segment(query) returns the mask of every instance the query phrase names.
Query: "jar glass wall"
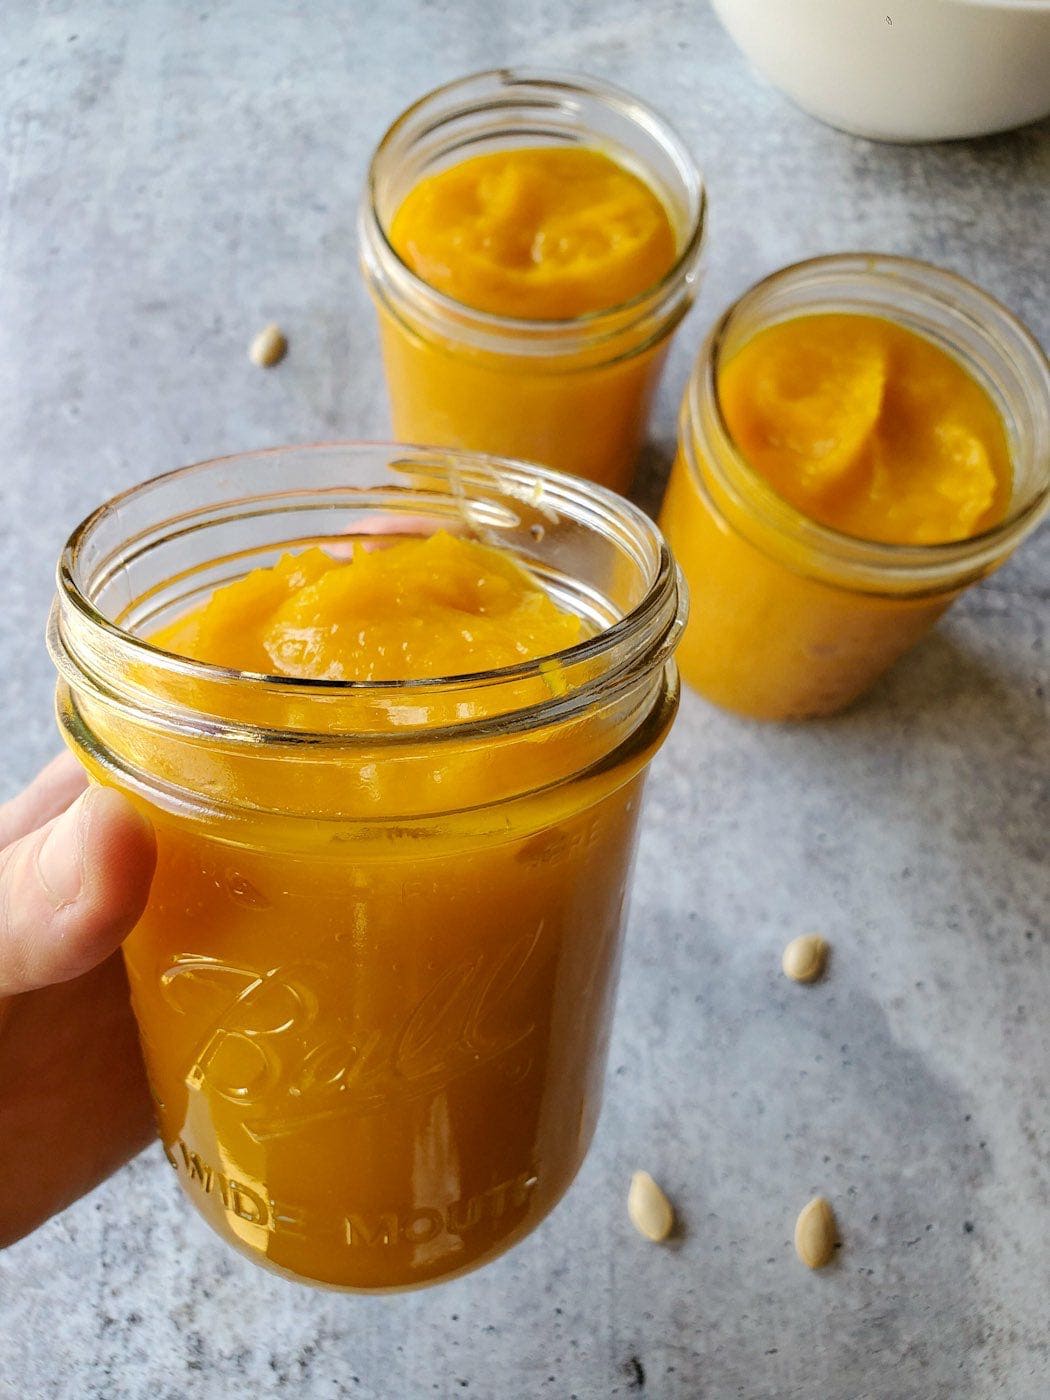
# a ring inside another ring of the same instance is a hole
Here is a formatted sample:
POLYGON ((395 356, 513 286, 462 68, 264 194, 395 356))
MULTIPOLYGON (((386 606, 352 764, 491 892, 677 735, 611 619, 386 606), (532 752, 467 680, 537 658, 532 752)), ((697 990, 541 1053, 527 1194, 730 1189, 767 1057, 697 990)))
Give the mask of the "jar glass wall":
POLYGON ((207 463, 152 480, 102 507, 75 532, 63 557, 48 640, 60 672, 58 711, 65 737, 95 780, 118 786, 148 813, 158 832, 159 864, 147 911, 125 945, 125 958, 164 1149, 188 1196, 218 1232, 259 1262, 302 1280, 362 1291, 409 1287, 468 1270, 501 1252, 533 1228, 565 1192, 586 1153, 598 1112, 644 770, 674 717, 678 689, 671 655, 684 619, 677 572, 655 527, 629 504, 594 486, 514 463, 375 446, 289 448, 207 463), (445 681, 360 683, 294 680, 228 671, 160 652, 141 639, 226 583, 297 548, 419 536, 441 528, 505 547, 589 627, 587 639, 551 660, 445 681))
POLYGON ((553 74, 501 70, 472 76, 435 90, 405 112, 384 135, 371 164, 359 225, 363 270, 376 306, 395 433, 404 440, 455 446, 537 461, 624 490, 628 486, 671 335, 693 301, 705 222, 703 182, 685 146, 664 121, 631 95, 609 85, 553 74), (664 204, 676 234, 677 256, 673 266, 655 286, 626 303, 569 320, 519 320, 472 309, 427 286, 397 255, 389 239, 390 224, 406 195, 421 178, 472 156, 513 147, 542 146, 597 148, 643 178, 664 204))
POLYGON ((998 567, 1042 517, 1050 489, 1050 370, 1041 348, 1018 320, 989 296, 953 274, 905 258, 852 254, 817 259, 790 267, 754 287, 721 318, 702 349, 683 400, 678 452, 660 520, 691 589, 691 617, 678 658, 684 678, 705 697, 731 710, 763 719, 799 719, 831 713, 849 705, 928 630, 963 589, 998 567), (945 544, 900 546, 866 541, 818 524, 784 501, 740 455, 726 426, 718 396, 719 368, 759 330, 797 315, 848 312, 884 317, 918 333, 953 355, 990 395, 1005 424, 1013 465, 1012 499, 1002 524, 972 538, 945 544))

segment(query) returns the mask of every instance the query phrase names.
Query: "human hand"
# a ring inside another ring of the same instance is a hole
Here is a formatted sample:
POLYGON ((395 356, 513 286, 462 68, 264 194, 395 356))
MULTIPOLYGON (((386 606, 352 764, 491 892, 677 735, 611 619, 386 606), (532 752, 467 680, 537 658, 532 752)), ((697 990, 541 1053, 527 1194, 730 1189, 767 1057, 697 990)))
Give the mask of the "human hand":
POLYGON ((156 855, 153 829, 125 797, 110 788, 86 788, 85 776, 68 752, 50 763, 24 792, 0 808, 0 1249, 82 1196, 143 1148, 154 1134, 150 1103, 119 945, 138 919, 148 896, 156 855))

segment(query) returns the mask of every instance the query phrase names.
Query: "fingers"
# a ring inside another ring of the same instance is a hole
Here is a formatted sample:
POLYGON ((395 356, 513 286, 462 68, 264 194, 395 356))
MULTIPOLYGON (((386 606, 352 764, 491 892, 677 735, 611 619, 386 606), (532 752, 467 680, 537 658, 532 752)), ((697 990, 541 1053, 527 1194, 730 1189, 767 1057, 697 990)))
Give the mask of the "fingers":
MULTIPOLYGON (((156 860, 155 840, 151 826, 124 796, 111 789, 92 786, 43 828, 23 836, 0 852, 0 996, 7 996, 77 977, 109 956, 135 924, 145 906, 156 860)), ((52 800, 62 789, 67 777, 53 775, 35 801, 52 800)))
POLYGON ((102 1181, 155 1137, 150 1102, 122 958, 116 953, 81 978, 0 1003, 12 1009, 0 1040, 0 1251, 102 1181))
POLYGON ((457 522, 415 515, 402 515, 394 513, 381 513, 370 516, 358 516, 344 528, 344 533, 356 537, 344 543, 333 540, 326 541, 325 551, 335 558, 353 558, 355 539, 360 541, 364 549, 369 551, 385 547, 384 543, 378 540, 374 543, 366 543, 359 537, 368 536, 391 536, 386 544, 395 543, 407 536, 428 537, 443 529, 449 533, 458 533, 461 527, 457 522))
POLYGON ((24 791, 0 807, 0 850, 21 836, 37 829, 53 817, 65 810, 86 785, 85 772, 70 751, 64 751, 44 768, 24 791))

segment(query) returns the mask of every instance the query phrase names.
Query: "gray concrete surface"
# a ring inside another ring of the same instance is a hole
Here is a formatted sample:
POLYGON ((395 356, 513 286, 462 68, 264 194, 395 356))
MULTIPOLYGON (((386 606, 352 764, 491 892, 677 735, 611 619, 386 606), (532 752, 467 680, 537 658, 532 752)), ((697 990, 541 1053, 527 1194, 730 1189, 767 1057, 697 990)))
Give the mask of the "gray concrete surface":
MULTIPOLYGON (((712 711, 691 695, 653 774, 602 1126, 579 1182, 552 1218, 512 1255, 466 1280, 403 1298, 351 1299, 271 1279, 225 1250, 183 1203, 157 1149, 0 1259, 0 1395, 168 1400, 242 1396, 373 1397, 804 1397, 808 1400, 1040 1400, 1050 1394, 1047 1300, 1050 1289, 1050 934, 1047 927, 1047 534, 980 589, 853 714, 804 727, 757 727, 712 711), (636 1165, 646 1165, 676 1198, 686 1235, 674 1249, 645 1245, 624 1218, 625 1183, 636 1165), (796 1209, 818 1189, 836 1203, 846 1244, 833 1268, 812 1276, 796 1263, 790 1239, 796 1209), (799 991, 778 974, 781 945, 813 926, 835 944, 827 982, 799 991)), ((664 460, 689 359, 713 313, 762 273, 816 251, 868 247, 923 255, 977 278, 1050 341, 1046 231, 1050 223, 1050 129, 1046 126, 978 143, 928 148, 881 148, 819 127, 754 78, 701 3, 335 3, 9 0, 0 31, 0 486, 3 796, 13 792, 54 748, 50 670, 41 639, 54 559, 70 526, 111 491, 186 460, 278 441, 386 432, 374 327, 355 264, 353 214, 367 153, 389 119, 424 88, 462 72, 510 60, 580 69, 626 83, 673 115, 708 174, 712 210, 703 301, 681 333, 656 414, 654 464, 664 460), (249 337, 270 318, 286 326, 292 353, 276 373, 260 374, 244 357, 249 337)))

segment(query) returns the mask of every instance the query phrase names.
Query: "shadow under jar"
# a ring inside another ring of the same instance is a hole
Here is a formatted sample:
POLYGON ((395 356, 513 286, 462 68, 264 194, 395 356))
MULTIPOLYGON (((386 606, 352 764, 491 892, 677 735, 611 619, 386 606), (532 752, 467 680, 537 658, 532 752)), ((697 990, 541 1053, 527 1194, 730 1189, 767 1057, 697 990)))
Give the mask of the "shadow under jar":
POLYGON ((164 1150, 190 1199, 221 1236, 260 1263, 301 1280, 354 1290, 396 1290, 438 1280, 485 1263, 533 1229, 567 1190, 588 1148, 598 1113, 645 768, 675 716, 678 680, 671 656, 685 617, 677 571, 656 528, 628 503, 592 485, 512 462, 367 444, 281 449, 201 464, 152 480, 103 505, 75 531, 62 558, 48 639, 59 671, 58 716, 66 739, 94 779, 125 791, 156 825, 160 858, 148 908, 123 949, 164 1150), (375 682, 307 681, 224 670, 159 651, 142 639, 228 582, 299 548, 394 541, 443 529, 508 549, 563 607, 585 618, 587 638, 555 658, 447 680, 375 682))
POLYGON ((628 489, 671 336, 693 301, 705 225, 705 194, 701 177, 682 141, 661 118, 631 95, 607 84, 550 74, 501 70, 473 75, 435 90, 406 111, 383 136, 371 164, 358 227, 363 271, 376 307, 395 436, 406 441, 449 445, 535 461, 589 478, 621 491, 628 489), (675 232, 676 260, 656 285, 624 303, 566 320, 518 319, 474 309, 430 287, 401 260, 390 242, 390 224, 408 193, 422 178, 473 156, 507 149, 540 146, 594 148, 642 178, 662 202, 675 232))
POLYGON ((689 584, 692 609, 678 657, 684 679, 709 700, 740 714, 772 720, 796 720, 835 713, 861 696, 899 657, 921 639, 960 593, 1002 564, 1044 514, 1050 492, 1050 365, 1026 327, 994 299, 956 275, 907 258, 846 253, 790 266, 753 287, 717 322, 697 360, 680 411, 679 444, 659 521, 689 584), (1011 498, 1003 521, 978 535, 949 543, 897 545, 865 540, 819 524, 788 503, 741 455, 728 429, 719 399, 719 369, 754 335, 768 326, 799 316, 843 312, 882 317, 917 333, 953 356, 989 394, 1004 423, 1012 464, 1011 498))

